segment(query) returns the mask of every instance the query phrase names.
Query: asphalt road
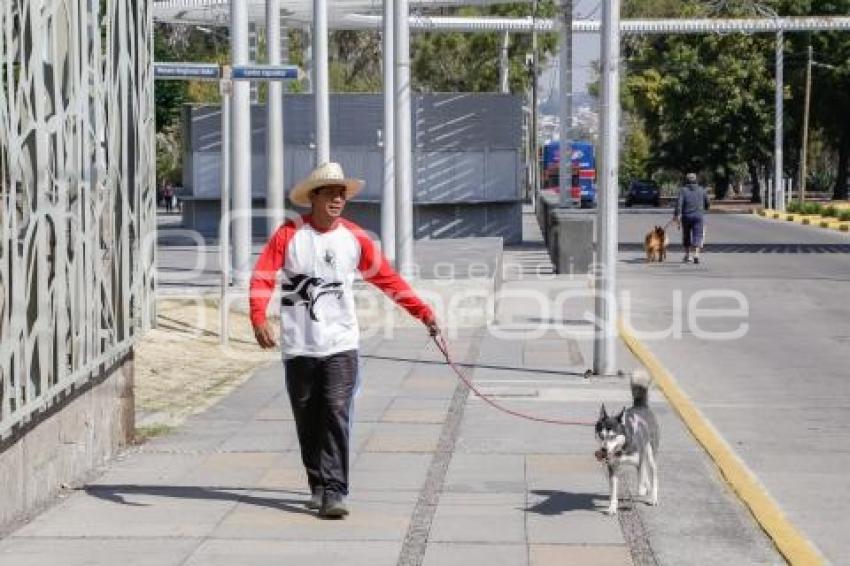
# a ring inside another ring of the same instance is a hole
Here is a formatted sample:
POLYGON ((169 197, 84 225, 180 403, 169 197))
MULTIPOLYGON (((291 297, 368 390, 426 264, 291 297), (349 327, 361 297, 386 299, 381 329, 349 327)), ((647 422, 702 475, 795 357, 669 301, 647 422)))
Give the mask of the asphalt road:
MULTIPOLYGON (((667 223, 669 211, 620 214, 619 288, 631 301, 626 310, 644 343, 658 356, 709 420, 755 474, 790 519, 833 564, 850 564, 850 516, 850 382, 850 236, 839 232, 763 219, 750 215, 711 215, 707 222, 707 244, 701 265, 681 264, 680 233, 672 228, 670 252, 666 264, 645 264, 642 247, 644 233, 654 225, 667 223), (720 315, 711 319, 700 308, 720 315)), ((688 481, 668 471, 667 482, 688 481)))

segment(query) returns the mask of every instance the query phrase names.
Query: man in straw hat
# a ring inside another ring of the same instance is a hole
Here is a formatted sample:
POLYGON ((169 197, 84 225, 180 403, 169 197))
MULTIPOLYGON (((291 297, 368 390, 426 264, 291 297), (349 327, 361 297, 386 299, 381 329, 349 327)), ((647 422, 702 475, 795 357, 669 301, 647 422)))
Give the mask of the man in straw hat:
POLYGON ((257 342, 264 348, 277 347, 275 335, 266 318, 266 309, 274 289, 277 272, 283 270, 281 289, 280 332, 287 388, 295 420, 302 458, 311 492, 307 508, 318 509, 321 516, 339 518, 348 514, 347 504, 349 465, 349 442, 353 398, 357 385, 359 332, 352 287, 357 272, 427 326, 432 336, 439 332, 433 312, 392 268, 363 229, 340 216, 347 201, 362 189, 364 181, 346 178, 338 163, 327 163, 317 168, 290 191, 290 200, 296 205, 311 208, 310 213, 285 223, 270 238, 256 264, 250 283, 250 316, 257 342))

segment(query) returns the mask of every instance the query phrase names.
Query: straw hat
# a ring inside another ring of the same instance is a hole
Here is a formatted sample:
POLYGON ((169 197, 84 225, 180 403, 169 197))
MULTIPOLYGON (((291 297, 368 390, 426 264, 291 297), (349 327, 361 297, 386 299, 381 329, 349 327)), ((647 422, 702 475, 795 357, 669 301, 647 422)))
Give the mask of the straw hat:
POLYGON ((328 162, 314 169, 310 174, 295 185, 290 192, 289 198, 297 206, 310 207, 310 193, 316 189, 327 186, 344 186, 346 190, 346 200, 350 199, 362 189, 364 181, 358 179, 346 178, 340 165, 334 162, 328 162))

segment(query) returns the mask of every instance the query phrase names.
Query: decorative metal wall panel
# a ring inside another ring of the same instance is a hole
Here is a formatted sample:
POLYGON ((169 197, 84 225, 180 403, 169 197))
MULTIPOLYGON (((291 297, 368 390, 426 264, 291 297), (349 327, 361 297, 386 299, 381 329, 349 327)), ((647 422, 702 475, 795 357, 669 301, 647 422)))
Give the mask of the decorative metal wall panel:
POLYGON ((153 318, 155 231, 153 87, 151 59, 153 27, 149 0, 1 0, 0 5, 0 437, 7 434, 37 411, 51 405, 72 387, 82 385, 128 349, 153 318))

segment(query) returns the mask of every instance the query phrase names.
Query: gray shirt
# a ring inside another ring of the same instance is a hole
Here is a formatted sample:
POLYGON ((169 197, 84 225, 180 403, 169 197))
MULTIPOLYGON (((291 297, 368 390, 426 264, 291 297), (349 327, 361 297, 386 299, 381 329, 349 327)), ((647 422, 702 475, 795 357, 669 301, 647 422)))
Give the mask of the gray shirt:
POLYGON ((675 216, 699 216, 711 207, 706 189, 696 184, 688 184, 680 188, 680 189, 674 213, 675 216))

